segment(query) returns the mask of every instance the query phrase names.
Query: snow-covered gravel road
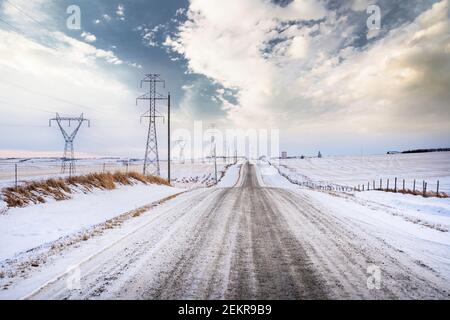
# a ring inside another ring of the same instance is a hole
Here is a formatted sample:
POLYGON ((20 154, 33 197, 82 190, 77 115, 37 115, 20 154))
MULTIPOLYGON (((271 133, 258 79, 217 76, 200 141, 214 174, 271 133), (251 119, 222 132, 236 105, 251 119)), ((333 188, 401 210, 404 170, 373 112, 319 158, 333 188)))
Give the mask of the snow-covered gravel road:
POLYGON ((284 299, 439 298, 449 299, 450 285, 447 277, 382 238, 383 229, 376 233, 368 232, 363 223, 337 216, 306 192, 284 188, 261 186, 261 176, 256 165, 247 164, 242 166, 240 179, 233 188, 210 188, 186 193, 158 208, 147 222, 114 244, 79 265, 80 286, 69 288, 75 274, 69 273, 56 279, 27 297, 34 299, 206 299, 212 298, 247 299, 284 299), (374 267, 380 270, 381 289, 368 288, 369 273, 374 267))

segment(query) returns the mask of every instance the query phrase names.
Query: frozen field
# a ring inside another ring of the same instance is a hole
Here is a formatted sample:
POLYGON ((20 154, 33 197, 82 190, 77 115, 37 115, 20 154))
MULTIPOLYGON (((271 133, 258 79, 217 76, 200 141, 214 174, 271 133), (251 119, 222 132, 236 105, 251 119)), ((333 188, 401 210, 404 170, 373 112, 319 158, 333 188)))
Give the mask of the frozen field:
POLYGON ((412 189, 414 179, 416 179, 416 188, 422 188, 422 181, 428 182, 428 191, 436 190, 437 181, 440 180, 440 191, 450 193, 450 152, 437 152, 433 153, 405 154, 358 156, 332 156, 320 158, 292 159, 280 160, 279 168, 291 177, 294 177, 300 181, 304 180, 308 181, 330 183, 348 186, 355 186, 369 182, 371 186, 374 179, 378 188, 380 179, 383 179, 383 184, 390 178, 391 187, 396 176, 399 182, 399 187, 403 186, 401 181, 405 178, 406 188, 412 189))
MULTIPOLYGON (((60 172, 61 161, 56 158, 31 158, 29 159, 0 159, 0 188, 13 185, 15 180, 15 164, 17 164, 18 172, 18 179, 19 183, 29 180, 63 176, 60 172)), ((209 159, 204 160, 197 160, 193 163, 186 161, 185 163, 173 162, 171 165, 171 176, 172 184, 178 187, 191 188, 201 186, 208 186, 214 184, 214 163, 209 159)), ((100 159, 83 159, 77 160, 77 175, 87 174, 88 173, 110 171, 110 172, 119 171, 126 172, 127 170, 141 172, 143 164, 141 160, 134 161, 125 159, 113 158, 102 158, 100 159)), ((220 178, 225 170, 227 162, 219 158, 217 162, 218 178, 220 178)), ((167 177, 167 162, 161 160, 161 177, 167 177)))
MULTIPOLYGON (((132 200, 127 188, 116 190, 115 194, 99 192, 59 203, 54 202, 15 210, 2 217, 5 225, 0 233, 0 243, 14 243, 0 251, 0 299, 319 299, 447 299, 450 286, 450 225, 448 199, 428 198, 379 192, 350 194, 310 190, 289 182, 265 162, 230 167, 218 187, 190 190, 147 210, 115 227, 102 229, 99 234, 91 227, 83 230, 90 236, 85 239, 77 237, 76 231, 85 226, 77 218, 96 223, 130 209, 137 201, 152 200, 143 193, 133 192, 132 200), (379 270, 379 287, 369 286, 368 280, 372 269, 379 270), (61 217, 61 210, 65 211, 67 218, 61 217), (62 234, 72 234, 68 237, 58 238, 62 234)), ((165 186, 160 190, 154 190, 155 197, 177 191, 165 186)))

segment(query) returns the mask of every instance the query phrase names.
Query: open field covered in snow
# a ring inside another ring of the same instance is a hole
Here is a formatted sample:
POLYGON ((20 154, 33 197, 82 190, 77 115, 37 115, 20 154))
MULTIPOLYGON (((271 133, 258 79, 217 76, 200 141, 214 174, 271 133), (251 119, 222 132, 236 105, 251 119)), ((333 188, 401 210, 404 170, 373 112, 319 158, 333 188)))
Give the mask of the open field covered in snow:
MULTIPOLYGON (((74 185, 66 184, 70 189, 64 198, 56 200, 49 195, 45 196, 45 202, 36 204, 30 203, 21 207, 6 208, 6 203, 0 199, 0 243, 9 245, 0 245, 0 266, 4 260, 40 247, 51 247, 55 241, 68 237, 77 238, 91 233, 93 227, 101 225, 111 219, 115 219, 130 211, 137 210, 139 214, 142 207, 183 192, 187 190, 171 186, 148 183, 142 183, 138 180, 132 180, 130 185, 117 183, 114 189, 88 187, 83 185, 74 185)), ((219 187, 231 187, 235 184, 239 177, 240 164, 231 166, 219 183, 219 187)), ((112 226, 117 222, 111 222, 112 226)), ((196 173, 201 171, 191 171, 196 173)))
MULTIPOLYGON (((18 172, 18 179, 19 183, 31 180, 39 180, 48 178, 66 176, 60 173, 61 160, 57 158, 31 158, 25 159, 15 158, 13 159, 0 159, 0 188, 14 185, 15 179, 15 164, 17 164, 18 172)), ((176 161, 171 164, 171 174, 172 184, 178 187, 187 188, 202 186, 208 186, 214 184, 214 162, 209 159, 201 160, 197 158, 193 164, 189 161, 182 163, 176 161)), ((131 171, 142 172, 143 162, 140 160, 133 161, 133 160, 114 158, 101 158, 97 159, 83 159, 77 160, 77 175, 98 172, 131 171)), ((220 180, 225 170, 225 166, 231 163, 218 158, 217 163, 218 176, 220 180)), ((160 161, 161 177, 167 177, 167 161, 160 161)))
POLYGON ((148 185, 141 184, 130 186, 120 186, 114 190, 96 190, 90 194, 74 193, 72 199, 61 201, 51 201, 22 208, 10 208, 7 213, 0 215, 0 241, 4 244, 10 244, 0 246, 0 261, 11 257, 15 254, 36 248, 41 245, 55 241, 62 237, 86 230, 95 225, 104 222, 130 210, 136 209, 153 201, 181 192, 182 190, 162 185, 148 185))
POLYGON ((406 189, 412 189, 414 179, 416 179, 416 188, 422 188, 422 180, 428 183, 428 190, 435 191, 438 179, 440 182, 440 191, 450 193, 450 152, 436 152, 432 153, 408 154, 377 155, 359 156, 332 156, 320 158, 290 159, 280 159, 279 166, 283 173, 300 181, 308 181, 342 185, 351 187, 370 182, 371 189, 374 179, 377 188, 382 178, 384 188, 387 180, 390 179, 391 187, 393 187, 393 182, 396 176, 398 179, 398 186, 402 187, 402 180, 405 179, 406 189))
POLYGON ((346 224, 351 225, 355 231, 358 224, 370 234, 380 238, 403 251, 418 261, 423 262, 450 280, 450 199, 443 199, 434 197, 428 198, 406 194, 389 193, 378 191, 347 193, 314 190, 293 184, 284 177, 280 175, 276 169, 264 162, 258 163, 259 179, 266 187, 273 187, 288 190, 303 195, 316 202, 317 207, 322 206, 325 212, 331 213, 346 224))
POLYGON ((65 245, 59 250, 34 250, 3 262, 4 277, 0 279, 0 298, 55 299, 240 299, 244 298, 259 299, 447 299, 450 286, 449 237, 448 200, 407 196, 377 192, 351 194, 312 190, 291 184, 266 162, 259 162, 255 165, 231 166, 221 183, 235 188, 201 188, 185 192, 118 226, 73 245, 65 245), (368 287, 368 271, 374 268, 380 271, 380 283, 378 288, 368 287), (67 286, 76 271, 79 275, 79 287, 67 286), (358 197, 378 193, 382 199, 365 199, 358 197), (31 263, 25 267, 22 258, 31 257, 31 263))

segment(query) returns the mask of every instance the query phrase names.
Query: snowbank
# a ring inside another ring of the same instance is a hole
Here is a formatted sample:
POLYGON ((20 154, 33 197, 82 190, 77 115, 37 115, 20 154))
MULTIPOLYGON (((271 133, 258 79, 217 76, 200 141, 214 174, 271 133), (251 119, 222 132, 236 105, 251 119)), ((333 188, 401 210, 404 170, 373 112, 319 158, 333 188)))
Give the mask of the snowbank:
POLYGON ((290 177, 302 181, 309 180, 315 182, 319 182, 349 186, 356 186, 359 184, 366 184, 375 180, 377 188, 380 180, 383 179, 383 185, 388 178, 393 182, 396 176, 399 180, 399 186, 405 178, 406 188, 412 189, 414 179, 416 179, 416 187, 422 186, 422 179, 428 183, 428 190, 435 191, 438 179, 440 182, 440 191, 450 193, 450 152, 435 152, 433 153, 411 154, 377 155, 357 156, 332 156, 320 158, 290 159, 281 159, 278 165, 287 167, 286 171, 290 177))
POLYGON ((376 191, 370 191, 372 192, 355 193, 356 198, 368 203, 376 203, 387 207, 387 211, 391 208, 396 210, 395 214, 403 217, 411 222, 435 228, 444 231, 450 231, 450 199, 446 198, 425 198, 421 196, 407 195, 392 193, 388 193, 376 191))
MULTIPOLYGON (((444 204, 437 201, 430 202, 426 199, 417 197, 418 202, 414 205, 411 199, 399 202, 395 194, 387 194, 379 193, 384 199, 379 198, 378 201, 383 200, 383 203, 359 199, 351 196, 343 197, 306 189, 296 189, 299 193, 304 194, 317 203, 317 205, 338 218, 343 223, 349 226, 353 232, 369 233, 381 239, 388 244, 405 252, 412 257, 419 263, 424 263, 450 280, 450 232, 439 230, 433 222, 438 222, 444 226, 450 226, 450 217, 448 213, 448 207, 450 203, 447 199, 433 199, 437 200, 444 200, 444 204), (418 213, 422 220, 410 219, 418 213), (406 203, 413 205, 410 209, 406 203), (437 212, 443 214, 438 217, 437 212), (419 214, 418 208, 422 208, 419 214), (424 206, 425 202, 429 204, 424 206)), ((379 197, 375 194, 374 198, 379 197)))
MULTIPOLYGON (((18 163, 18 172, 19 184, 29 181, 38 180, 44 180, 49 178, 66 177, 69 175, 60 173, 61 160, 56 158, 7 159, 0 159, 0 188, 14 186, 14 164, 18 163)), ((176 160, 171 163, 171 172, 172 184, 178 187, 187 188, 191 188, 209 186, 214 184, 214 162, 209 159, 196 159, 194 163, 188 160, 184 163, 180 163, 176 160)), ((125 158, 123 159, 114 158, 112 159, 83 159, 77 160, 77 174, 82 174, 106 172, 130 172, 132 171, 141 172, 143 164, 141 160, 131 161, 125 158)), ((218 157, 217 162, 217 168, 219 172, 223 172, 228 162, 218 157)), ((167 177, 167 161, 160 161, 160 168, 161 177, 167 177)))
POLYGON ((227 170, 221 180, 218 182, 217 187, 222 188, 227 188, 234 187, 237 182, 239 178, 241 166, 241 164, 234 164, 236 165, 231 165, 227 170))
POLYGON ((8 210, 7 204, 2 200, 1 195, 0 196, 0 215, 4 213, 8 210))
POLYGON ((258 179, 260 184, 262 186, 272 187, 285 188, 298 188, 298 186, 292 183, 284 177, 280 175, 278 171, 275 167, 271 166, 266 162, 259 162, 255 168, 258 179))
POLYGON ((74 194, 72 199, 61 201, 56 201, 28 206, 23 208, 10 208, 6 214, 0 215, 0 261, 10 258, 17 254, 56 240, 64 236, 78 232, 128 211, 177 193, 183 190, 167 186, 138 184, 131 186, 121 186, 113 190, 96 190, 88 194, 74 194))
POLYGON ((418 261, 422 261, 440 273, 450 279, 450 199, 428 198, 417 196, 375 191, 357 193, 353 195, 342 193, 331 193, 312 190, 293 184, 279 174, 277 170, 261 162, 257 167, 267 187, 278 187, 285 188, 304 195, 316 202, 317 207, 322 207, 324 212, 329 212, 337 217, 354 231, 363 230, 377 236, 387 243, 406 252, 418 261))

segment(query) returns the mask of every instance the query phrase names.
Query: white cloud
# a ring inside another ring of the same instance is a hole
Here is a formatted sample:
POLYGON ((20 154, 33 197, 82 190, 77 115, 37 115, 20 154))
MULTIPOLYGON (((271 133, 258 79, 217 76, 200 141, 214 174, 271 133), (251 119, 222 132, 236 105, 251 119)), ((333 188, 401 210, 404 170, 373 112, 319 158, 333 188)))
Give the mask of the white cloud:
POLYGON ((301 35, 293 38, 289 48, 289 54, 292 59, 303 59, 307 58, 309 50, 309 37, 307 36, 301 35))
POLYGON ((450 23, 447 18, 448 0, 436 4, 429 10, 421 15, 412 24, 392 30, 382 41, 375 43, 365 51, 347 50, 341 53, 345 60, 342 64, 336 64, 330 59, 312 69, 308 74, 297 80, 298 87, 303 93, 303 97, 318 105, 338 104, 340 108, 333 115, 359 121, 358 126, 367 128, 397 130, 411 126, 431 128, 449 125, 449 111, 445 101, 450 101, 450 93, 446 88, 450 87, 450 57, 446 51, 450 29, 450 23), (408 116, 408 122, 403 120, 408 116))
POLYGON ((121 4, 119 4, 116 11, 116 14, 120 20, 125 20, 125 14, 124 10, 125 10, 123 5, 121 4))
POLYGON ((77 141, 77 152, 106 153, 115 151, 107 149, 116 142, 118 148, 125 144, 125 138, 136 133, 135 122, 136 112, 129 108, 124 112, 123 106, 134 100, 134 94, 130 93, 127 86, 118 79, 114 72, 114 68, 105 68, 104 62, 118 64, 118 59, 112 52, 99 49, 89 44, 56 32, 53 47, 47 47, 17 33, 0 30, 0 72, 2 76, 0 80, 0 99, 13 102, 16 108, 0 103, 0 115, 8 119, 8 123, 32 124, 22 132, 15 132, 13 128, 0 127, 0 144, 4 148, 41 148, 40 150, 55 150, 59 152, 61 145, 61 138, 55 128, 45 128, 45 124, 54 113, 40 111, 42 109, 69 115, 78 115, 83 112, 92 122, 92 127, 80 135, 77 141), (13 144, 6 139, 14 131, 15 138, 13 144), (64 100, 55 100, 50 97, 59 97, 64 100), (76 104, 69 104, 63 101, 72 101, 76 104), (32 136, 31 144, 27 141, 32 136))
POLYGON ((238 0, 225 1, 220 3, 202 0, 192 0, 187 15, 189 20, 180 27, 177 38, 167 37, 164 44, 185 57, 188 61, 189 69, 193 72, 202 74, 220 83, 225 87, 240 89, 238 94, 239 106, 232 107, 227 105, 228 115, 230 119, 244 123, 253 123, 270 116, 269 105, 275 88, 278 71, 275 62, 265 59, 261 52, 273 37, 272 32, 281 22, 293 19, 315 19, 322 18, 327 12, 318 2, 297 0, 285 7, 280 7, 266 1, 252 0, 243 2, 238 0))
POLYGON ((81 37, 87 42, 92 43, 96 41, 97 39, 95 35, 88 32, 82 32, 81 37))
POLYGON ((145 24, 139 26, 134 29, 135 31, 139 31, 141 35, 143 44, 147 46, 154 47, 158 46, 160 45, 158 37, 159 38, 160 38, 168 28, 168 24, 164 24, 159 24, 155 26, 152 27, 145 24))
POLYGON ((45 0, 37 0, 33 1, 21 0, 16 0, 9 2, 3 1, 0 5, 1 12, 7 19, 12 24, 20 29, 24 27, 29 26, 30 21, 38 25, 39 27, 38 23, 42 24, 41 27, 45 24, 46 26, 50 26, 54 23, 48 13, 43 8, 44 4, 48 9, 54 5, 45 0), (28 12, 32 16, 34 20, 32 20, 23 13, 23 11, 28 12))
POLYGON ((352 0, 351 7, 352 10, 357 11, 363 11, 367 10, 368 6, 372 4, 376 4, 376 0, 352 0))
MULTIPOLYGON (((222 103, 228 118, 234 124, 242 127, 259 125, 289 128, 295 131, 295 135, 317 133, 317 137, 338 132, 352 134, 361 133, 361 137, 375 133, 387 136, 415 128, 428 134, 449 128, 450 118, 448 105, 450 81, 449 41, 448 0, 442 0, 411 23, 390 31, 386 37, 364 48, 353 48, 346 45, 354 32, 355 26, 349 23, 346 16, 338 16, 320 6, 320 2, 295 1, 285 7, 279 7, 265 1, 253 0, 245 1, 231 0, 221 3, 204 0, 191 0, 186 22, 181 25, 176 35, 166 38, 164 45, 186 58, 190 72, 204 75, 224 87, 237 90, 237 104, 222 103), (313 24, 296 24, 281 31, 275 31, 283 21, 294 19, 325 19, 313 24), (404 117, 408 117, 408 125, 404 124, 404 117)), ((363 4, 359 1, 354 9, 360 8, 363 4)))
POLYGON ((109 50, 105 50, 97 48, 93 45, 80 41, 79 41, 60 32, 56 32, 55 37, 58 41, 58 45, 57 49, 59 53, 64 55, 67 58, 72 60, 73 62, 86 64, 92 66, 98 62, 97 59, 103 60, 111 64, 119 65, 124 62, 116 56, 113 52, 109 50))
POLYGON ((178 8, 175 13, 175 16, 182 16, 186 11, 186 9, 184 8, 178 8))

